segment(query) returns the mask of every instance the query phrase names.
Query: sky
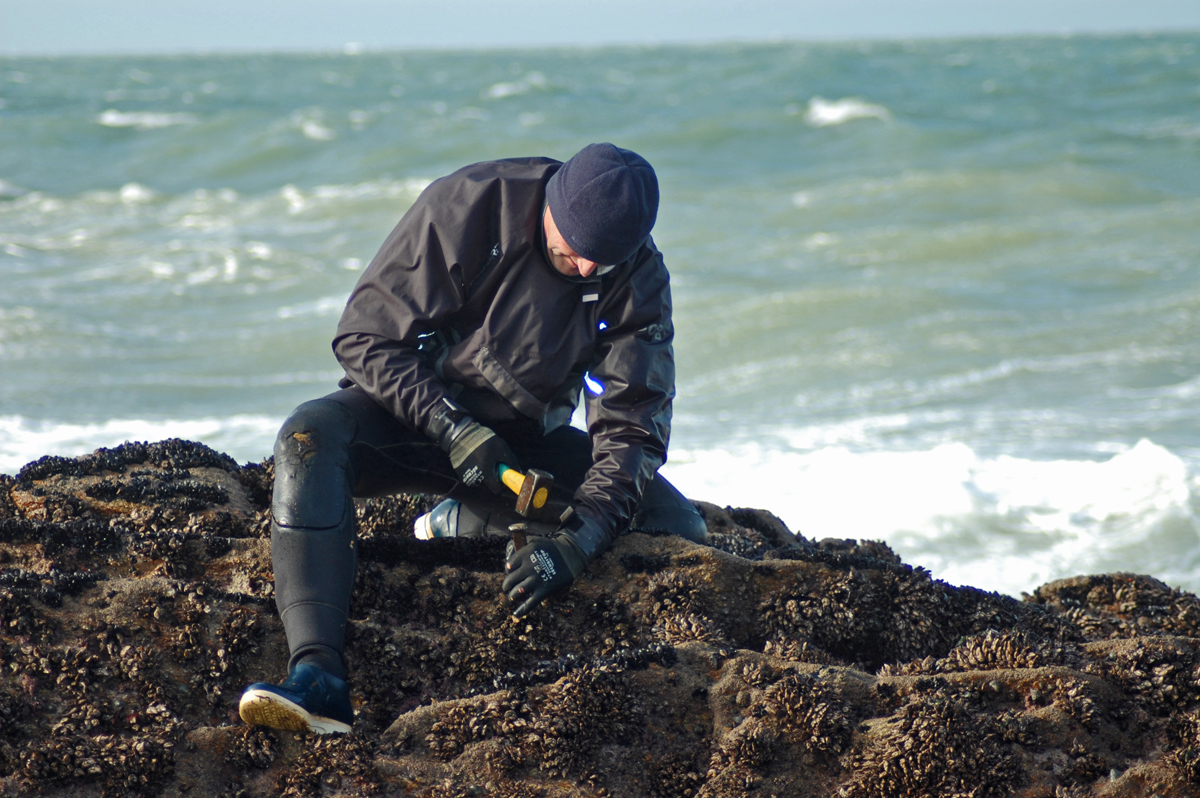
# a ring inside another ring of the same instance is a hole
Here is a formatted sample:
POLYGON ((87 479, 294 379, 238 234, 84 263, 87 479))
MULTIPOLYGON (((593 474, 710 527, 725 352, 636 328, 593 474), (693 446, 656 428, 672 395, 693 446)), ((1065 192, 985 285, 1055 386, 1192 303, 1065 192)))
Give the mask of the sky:
POLYGON ((531 47, 726 41, 862 39, 1183 30, 1200 30, 1200 0, 839 0, 543 0, 159 0, 0 0, 0 54, 151 53, 226 51, 378 49, 531 47))

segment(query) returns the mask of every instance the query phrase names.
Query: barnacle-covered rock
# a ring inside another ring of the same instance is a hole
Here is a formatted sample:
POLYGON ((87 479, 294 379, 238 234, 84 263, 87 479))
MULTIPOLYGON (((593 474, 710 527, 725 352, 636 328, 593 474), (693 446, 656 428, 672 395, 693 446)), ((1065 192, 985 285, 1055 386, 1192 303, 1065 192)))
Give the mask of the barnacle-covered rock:
POLYGON ((1029 600, 1033 603, 1052 607, 1090 639, 1139 637, 1156 632, 1191 637, 1200 636, 1200 600, 1194 595, 1172 588, 1150 576, 1120 573, 1104 575, 1075 577, 1051 582, 1036 589, 1029 600))
POLYGON ((944 583, 876 541, 805 539, 767 511, 696 503, 710 527, 709 545, 698 545, 651 530, 627 532, 567 590, 519 621, 500 595, 504 539, 416 541, 411 524, 440 497, 405 495, 355 501, 360 563, 346 636, 355 733, 338 739, 246 728, 235 714, 238 694, 247 682, 283 678, 288 654, 274 607, 269 535, 273 461, 242 466, 198 443, 131 443, 78 458, 46 457, 0 480, 0 793, 16 795, 413 796, 522 798, 985 795, 1130 797, 1200 794, 1200 601, 1147 576, 1116 574, 1059 580, 1022 600, 944 583))
POLYGON ((1002 796, 1012 794, 1021 781, 1022 774, 995 718, 980 710, 980 699, 974 691, 939 685, 934 691, 917 693, 894 714, 876 722, 876 731, 851 758, 849 779, 844 794, 851 797, 882 795, 957 795, 1002 796))

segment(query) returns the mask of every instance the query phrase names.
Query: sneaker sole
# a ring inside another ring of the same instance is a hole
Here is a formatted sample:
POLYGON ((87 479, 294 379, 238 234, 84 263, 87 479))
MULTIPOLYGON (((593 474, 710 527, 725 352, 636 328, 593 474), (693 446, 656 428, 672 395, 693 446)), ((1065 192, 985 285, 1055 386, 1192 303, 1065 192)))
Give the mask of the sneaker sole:
POLYGON ((352 730, 350 725, 333 719, 313 715, 299 705, 274 693, 263 690, 249 690, 242 696, 239 706, 239 714, 243 721, 249 725, 292 731, 308 731, 318 734, 347 734, 352 730))
POLYGON ((414 533, 416 538, 420 540, 430 540, 435 539, 430 521, 430 513, 427 513, 417 518, 414 524, 414 533))

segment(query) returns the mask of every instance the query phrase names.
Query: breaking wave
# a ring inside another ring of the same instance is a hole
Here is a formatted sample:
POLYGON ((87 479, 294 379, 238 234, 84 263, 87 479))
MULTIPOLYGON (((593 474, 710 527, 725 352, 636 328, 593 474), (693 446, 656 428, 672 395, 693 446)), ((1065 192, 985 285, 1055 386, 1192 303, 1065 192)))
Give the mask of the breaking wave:
POLYGON ((109 109, 97 116, 97 122, 102 126, 117 128, 134 128, 140 130, 150 130, 180 125, 196 123, 198 119, 195 115, 187 113, 145 112, 123 112, 113 109, 109 109))
POLYGON ((815 95, 810 101, 804 116, 805 122, 814 127, 821 127, 839 125, 855 120, 873 118, 889 122, 893 116, 884 106, 868 103, 856 98, 847 98, 831 101, 815 95))
POLYGON ((76 456, 89 453, 98 448, 111 448, 127 441, 157 441, 169 438, 179 438, 201 442, 242 462, 257 462, 270 455, 275 437, 283 418, 258 415, 239 415, 226 418, 172 419, 161 420, 117 419, 81 424, 31 421, 18 416, 0 416, 0 473, 15 474, 23 466, 45 455, 76 456))
POLYGON ((687 495, 726 505, 771 508, 789 527, 814 540, 828 537, 885 540, 908 562, 921 563, 943 580, 1018 595, 1050 580, 1079 574, 1124 571, 1149 573, 1195 592, 1200 586, 1196 573, 1200 536, 1194 506, 1199 483, 1179 456, 1150 441, 1145 440, 1104 460, 1034 460, 1011 456, 983 457, 964 444, 954 442, 922 451, 856 452, 838 445, 805 452, 773 450, 754 444, 728 449, 674 451, 663 473, 687 495))

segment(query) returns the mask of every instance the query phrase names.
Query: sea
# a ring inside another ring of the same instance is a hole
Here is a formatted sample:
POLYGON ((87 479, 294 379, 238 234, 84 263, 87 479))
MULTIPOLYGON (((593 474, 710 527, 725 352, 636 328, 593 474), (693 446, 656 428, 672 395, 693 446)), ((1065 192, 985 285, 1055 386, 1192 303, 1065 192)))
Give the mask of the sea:
POLYGON ((45 455, 75 455, 133 440, 194 439, 249 463, 269 456, 278 426, 296 405, 334 390, 341 373, 329 345, 348 293, 396 222, 429 181, 476 160, 539 154, 565 159, 588 143, 607 140, 640 153, 657 167, 663 199, 654 237, 672 273, 678 382, 667 476, 690 497, 726 506, 767 508, 804 537, 878 539, 937 578, 1018 596, 1058 577, 1122 571, 1149 574, 1189 592, 1200 588, 1200 33, 451 51, 192 54, 125 57, 0 57, 0 474, 45 455))

